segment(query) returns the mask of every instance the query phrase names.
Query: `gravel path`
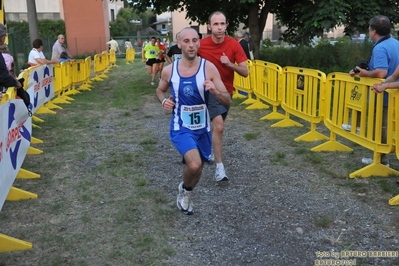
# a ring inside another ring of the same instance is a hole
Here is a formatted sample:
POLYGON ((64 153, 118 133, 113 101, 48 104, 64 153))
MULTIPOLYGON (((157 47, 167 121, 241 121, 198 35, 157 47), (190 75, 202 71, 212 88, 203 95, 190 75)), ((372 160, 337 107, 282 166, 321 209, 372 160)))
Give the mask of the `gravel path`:
MULTIPOLYGON (((224 147, 224 162, 230 181, 219 183, 214 182, 214 165, 206 165, 201 179, 194 191, 194 215, 188 216, 182 214, 176 221, 176 228, 187 236, 183 239, 170 239, 178 254, 166 263, 173 265, 317 265, 317 259, 331 260, 337 258, 342 263, 357 263, 351 265, 399 265, 397 227, 399 220, 398 209, 388 205, 389 195, 366 179, 351 182, 365 182, 371 188, 365 193, 358 193, 347 187, 342 185, 342 179, 338 180, 320 171, 319 166, 305 161, 301 155, 295 155, 294 147, 287 147, 283 139, 276 138, 269 126, 264 128, 257 139, 248 141, 244 137, 244 133, 259 130, 259 116, 242 120, 243 107, 232 107, 225 126, 224 147), (274 163, 273 158, 278 151, 284 151, 286 164, 274 163), (371 251, 396 251, 375 259, 371 251), (342 257, 344 251, 362 251, 354 256, 342 257), (396 258, 388 258, 391 254, 396 258)), ((165 113, 154 97, 149 97, 145 109, 146 120, 143 126, 155 133, 158 138, 157 151, 148 170, 151 181, 164 189, 170 197, 170 208, 178 210, 175 205, 178 184, 181 180, 182 166, 180 157, 168 138, 169 115, 165 113)), ((337 164, 337 171, 350 155, 342 155, 335 154, 329 157, 337 164)))

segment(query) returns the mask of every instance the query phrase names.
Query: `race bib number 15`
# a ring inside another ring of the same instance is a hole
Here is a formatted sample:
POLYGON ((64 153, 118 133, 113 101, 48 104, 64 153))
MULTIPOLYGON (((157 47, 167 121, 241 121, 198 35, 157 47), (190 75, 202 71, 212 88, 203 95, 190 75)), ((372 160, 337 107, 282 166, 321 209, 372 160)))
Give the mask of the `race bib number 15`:
POLYGON ((204 128, 206 123, 206 114, 205 116, 206 110, 206 106, 207 105, 203 104, 202 105, 198 105, 190 106, 183 105, 181 108, 181 118, 183 122, 182 126, 192 130, 196 130, 204 128))

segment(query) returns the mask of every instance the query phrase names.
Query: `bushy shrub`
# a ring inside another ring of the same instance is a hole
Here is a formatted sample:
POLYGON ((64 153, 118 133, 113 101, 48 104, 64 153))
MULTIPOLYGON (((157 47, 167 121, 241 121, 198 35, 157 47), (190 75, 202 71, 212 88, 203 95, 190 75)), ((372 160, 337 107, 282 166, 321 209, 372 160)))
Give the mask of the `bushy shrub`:
POLYGON ((262 41, 262 43, 261 47, 264 48, 269 48, 274 46, 274 45, 270 39, 266 39, 262 41))
POLYGON ((352 43, 348 37, 338 39, 336 42, 331 42, 327 39, 323 39, 317 43, 314 47, 302 46, 285 46, 261 47, 260 54, 260 60, 274 63, 280 65, 281 67, 292 66, 316 69, 325 73, 326 75, 332 72, 348 72, 361 60, 368 60, 371 54, 373 45, 371 42, 367 41, 363 43, 352 43))

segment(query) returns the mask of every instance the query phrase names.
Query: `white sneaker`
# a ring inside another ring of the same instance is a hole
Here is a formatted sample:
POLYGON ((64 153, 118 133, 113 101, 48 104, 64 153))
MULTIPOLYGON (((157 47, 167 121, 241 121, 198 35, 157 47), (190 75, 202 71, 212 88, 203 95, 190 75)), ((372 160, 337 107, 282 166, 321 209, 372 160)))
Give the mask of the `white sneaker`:
MULTIPOLYGON (((373 162, 373 158, 368 158, 364 157, 366 158, 362 158, 362 163, 368 165, 372 164, 373 162)), ((385 163, 387 164, 382 164, 388 167, 390 167, 389 163, 385 163)))
POLYGON ((209 157, 208 165, 209 164, 214 164, 215 160, 213 150, 211 154, 209 157))
POLYGON ((373 163, 373 159, 372 158, 368 158, 364 157, 366 158, 362 158, 362 163, 368 165, 373 163))
MULTIPOLYGON (((345 130, 350 132, 352 127, 350 126, 352 125, 346 124, 342 124, 341 127, 345 130)), ((359 134, 360 134, 360 127, 357 127, 356 129, 356 133, 359 134)))
POLYGON ((341 126, 344 130, 349 131, 351 131, 351 125, 347 124, 342 124, 341 126))
POLYGON ((193 209, 193 205, 191 201, 192 191, 188 191, 183 188, 183 182, 181 182, 178 187, 177 204, 177 206, 184 214, 189 215, 193 214, 194 213, 193 209))
POLYGON ((215 174, 215 180, 218 182, 223 181, 227 181, 229 180, 227 176, 223 167, 219 167, 219 169, 217 166, 215 174))
POLYGON ((156 84, 152 81, 151 80, 151 85, 155 85, 156 84))

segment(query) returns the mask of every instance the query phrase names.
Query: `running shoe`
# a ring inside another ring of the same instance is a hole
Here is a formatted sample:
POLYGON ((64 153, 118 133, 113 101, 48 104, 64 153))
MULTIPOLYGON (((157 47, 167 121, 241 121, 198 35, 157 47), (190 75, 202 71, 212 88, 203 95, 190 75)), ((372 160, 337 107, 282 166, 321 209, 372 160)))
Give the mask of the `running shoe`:
POLYGON ((191 201, 192 191, 186 191, 183 187, 183 182, 181 182, 178 187, 177 204, 177 206, 184 214, 189 215, 190 215, 194 213, 193 209, 193 205, 191 201))

